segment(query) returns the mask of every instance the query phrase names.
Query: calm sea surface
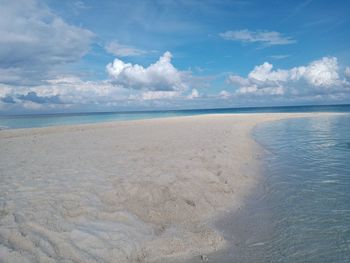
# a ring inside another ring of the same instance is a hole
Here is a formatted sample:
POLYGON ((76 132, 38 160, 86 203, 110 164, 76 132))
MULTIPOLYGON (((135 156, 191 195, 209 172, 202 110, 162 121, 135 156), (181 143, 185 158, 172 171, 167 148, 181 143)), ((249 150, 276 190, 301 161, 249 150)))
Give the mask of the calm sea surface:
POLYGON ((260 245, 260 251, 265 251, 264 255, 258 255, 266 262, 350 262, 350 114, 339 116, 284 120, 264 124, 257 127, 254 133, 257 139, 269 152, 266 157, 266 176, 265 189, 262 201, 267 207, 269 213, 268 222, 270 234, 260 245))
POLYGON ((350 112, 350 105, 339 105, 335 106, 302 106, 280 107, 266 107, 244 108, 209 109, 199 110, 187 110, 165 111, 130 112, 114 112, 92 113, 53 114, 33 115, 0 116, 0 129, 41 127, 62 125, 94 123, 110 121, 115 121, 132 120, 158 118, 166 117, 185 116, 208 114, 239 113, 252 113, 275 112, 328 112, 326 111, 335 112, 350 112))
POLYGON ((258 142, 266 149, 264 179, 256 193, 247 204, 241 212, 232 214, 220 220, 216 224, 223 232, 226 238, 231 244, 228 250, 208 256, 212 262, 297 262, 327 263, 332 262, 350 262, 350 114, 338 115, 340 116, 291 119, 261 124, 254 131, 254 135, 258 142))
MULTIPOLYGON (((241 211, 230 213, 217 220, 214 224, 229 242, 228 249, 208 255, 209 262, 230 263, 234 262, 247 263, 291 262, 296 263, 308 262, 317 263, 327 263, 331 262, 340 263, 350 262, 350 113, 337 116, 291 119, 261 124, 256 127, 253 134, 256 139, 266 150, 264 157, 264 169, 263 180, 241 211)), ((189 260, 190 263, 198 263, 202 260, 198 257, 189 260)))

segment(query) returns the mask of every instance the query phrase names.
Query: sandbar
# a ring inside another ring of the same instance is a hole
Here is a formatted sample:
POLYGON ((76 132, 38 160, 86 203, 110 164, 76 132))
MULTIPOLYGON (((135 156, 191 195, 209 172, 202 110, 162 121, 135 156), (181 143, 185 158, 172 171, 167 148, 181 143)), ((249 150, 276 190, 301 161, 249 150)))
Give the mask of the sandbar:
POLYGON ((245 199, 259 182, 263 150, 251 136, 252 128, 259 123, 287 118, 316 117, 328 113, 260 113, 256 114, 231 114, 207 115, 81 125, 9 130, 0 130, 0 262, 164 262, 168 259, 208 254, 224 248, 227 244, 222 234, 212 226, 213 220, 225 211, 234 211, 242 207, 245 199))

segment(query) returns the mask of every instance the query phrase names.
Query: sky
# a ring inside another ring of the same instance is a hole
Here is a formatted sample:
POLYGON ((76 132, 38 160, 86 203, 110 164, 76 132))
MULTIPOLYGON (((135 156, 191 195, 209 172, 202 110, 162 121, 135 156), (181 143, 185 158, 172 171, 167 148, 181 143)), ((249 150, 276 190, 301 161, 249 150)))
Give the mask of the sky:
POLYGON ((152 110, 233 107, 333 104, 346 104, 350 102, 350 0, 268 0, 264 1, 242 0, 130 0, 126 1, 98 0, 0 0, 0 114, 152 110))

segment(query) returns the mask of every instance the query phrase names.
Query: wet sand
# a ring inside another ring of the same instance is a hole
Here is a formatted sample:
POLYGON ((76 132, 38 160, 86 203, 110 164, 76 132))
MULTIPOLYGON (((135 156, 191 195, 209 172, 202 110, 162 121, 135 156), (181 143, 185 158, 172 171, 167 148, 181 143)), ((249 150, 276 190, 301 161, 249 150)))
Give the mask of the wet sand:
POLYGON ((263 114, 245 114, 209 115, 83 125, 0 131, 0 262, 156 262, 179 261, 221 250, 230 242, 220 229, 215 227, 215 222, 228 213, 231 215, 244 206, 244 202, 259 183, 262 150, 250 135, 252 128, 259 123, 287 118, 318 116, 328 113, 291 114, 279 113, 263 114))

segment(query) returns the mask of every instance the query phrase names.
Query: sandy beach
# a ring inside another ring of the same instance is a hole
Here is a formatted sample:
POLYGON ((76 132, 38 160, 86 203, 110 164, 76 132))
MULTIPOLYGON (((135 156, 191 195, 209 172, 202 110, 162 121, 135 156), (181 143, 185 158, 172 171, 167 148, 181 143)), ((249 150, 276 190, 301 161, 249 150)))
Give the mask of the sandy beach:
POLYGON ((234 211, 244 205, 244 201, 259 182, 259 173, 263 151, 251 136, 252 127, 263 122, 295 117, 314 117, 328 113, 271 113, 259 114, 209 115, 83 125, 0 131, 0 262, 164 262, 171 259, 208 254, 224 248, 227 242, 213 225, 212 221, 226 211, 234 211))

